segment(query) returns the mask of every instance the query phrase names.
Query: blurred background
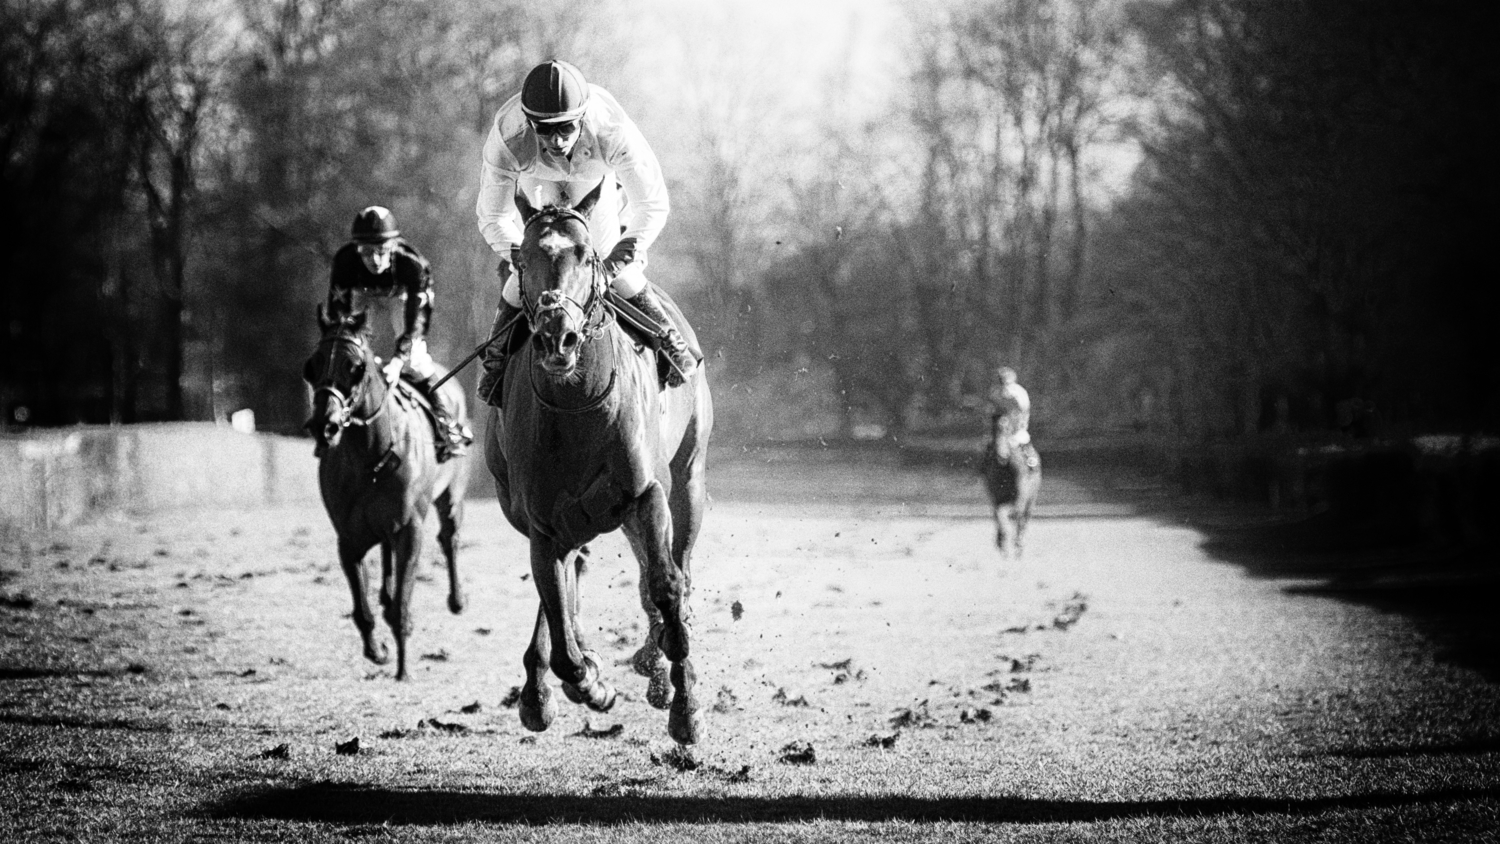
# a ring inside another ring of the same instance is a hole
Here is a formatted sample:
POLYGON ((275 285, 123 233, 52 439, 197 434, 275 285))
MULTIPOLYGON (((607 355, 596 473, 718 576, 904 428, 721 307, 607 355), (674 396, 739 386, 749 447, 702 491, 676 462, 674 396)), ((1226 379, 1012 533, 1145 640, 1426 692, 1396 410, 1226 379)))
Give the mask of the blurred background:
POLYGON ((223 421, 248 408, 262 431, 295 433, 309 411, 299 366, 313 348, 331 258, 360 207, 382 203, 434 267, 437 295, 430 343, 439 362, 456 363, 487 331, 500 290, 474 219, 480 149, 494 112, 539 60, 563 57, 615 94, 641 127, 666 169, 674 212, 651 257, 652 277, 682 301, 706 348, 722 439, 859 439, 975 434, 994 366, 1013 365, 1034 399, 1033 428, 1041 440, 1115 435, 1212 444, 1264 437, 1347 438, 1494 432, 1500 419, 1493 273, 1486 269, 1496 196, 1493 4, 1383 0, 735 0, 707 3, 678 0, 7 0, 0 8, 0 230, 5 295, 0 300, 0 417, 8 429, 156 421, 223 421))

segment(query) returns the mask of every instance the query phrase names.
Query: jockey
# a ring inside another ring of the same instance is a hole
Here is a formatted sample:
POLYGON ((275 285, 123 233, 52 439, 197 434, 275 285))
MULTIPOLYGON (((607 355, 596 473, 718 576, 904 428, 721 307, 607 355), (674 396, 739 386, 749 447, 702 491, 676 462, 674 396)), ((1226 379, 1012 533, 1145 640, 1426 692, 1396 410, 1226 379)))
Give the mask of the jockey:
MULTIPOLYGON (((513 200, 519 189, 535 207, 574 203, 602 182, 602 191, 589 225, 596 253, 604 255, 603 268, 615 292, 665 328, 664 349, 674 366, 668 377, 671 385, 679 385, 699 364, 643 275, 647 251, 661 232, 669 212, 668 193, 658 160, 639 129, 609 92, 586 81, 580 70, 567 62, 549 61, 535 67, 525 78, 521 91, 499 107, 483 149, 480 186, 476 208, 479 230, 499 258, 497 272, 504 286, 491 337, 521 312, 521 293, 516 267, 524 224, 513 200)), ((498 408, 506 354, 503 341, 487 345, 482 358, 484 370, 477 392, 482 399, 498 408)))
POLYGON ((1031 405, 1028 392, 1017 383, 1017 374, 1011 367, 1003 366, 995 370, 999 383, 990 390, 989 399, 992 422, 997 444, 1004 440, 1012 448, 1022 451, 1026 456, 1028 466, 1034 468, 1039 465, 1039 457, 1032 446, 1028 428, 1031 405))
MULTIPOLYGON (((433 297, 431 267, 418 251, 402 238, 390 210, 380 206, 369 206, 358 213, 351 227, 352 241, 339 249, 333 259, 327 305, 330 316, 347 315, 398 298, 404 305, 393 357, 385 366, 386 379, 391 382, 402 375, 427 395, 442 435, 436 444, 439 462, 464 453, 473 436, 459 421, 453 400, 431 386, 443 375, 428 353, 425 337, 430 320, 433 297)), ((397 318, 394 306, 389 308, 394 326, 397 318)))

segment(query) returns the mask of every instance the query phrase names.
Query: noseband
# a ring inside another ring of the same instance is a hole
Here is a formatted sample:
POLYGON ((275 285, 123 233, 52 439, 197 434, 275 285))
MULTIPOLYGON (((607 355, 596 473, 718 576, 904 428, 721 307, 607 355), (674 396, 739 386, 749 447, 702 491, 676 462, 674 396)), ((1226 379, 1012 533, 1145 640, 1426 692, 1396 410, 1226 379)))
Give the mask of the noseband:
MULTIPOLYGON (((330 419, 340 431, 352 426, 366 426, 384 411, 386 404, 384 398, 368 417, 354 417, 354 409, 363 398, 364 379, 354 384, 347 396, 332 382, 333 355, 330 353, 320 384, 314 388, 313 399, 315 404, 320 394, 326 394, 339 402, 339 410, 330 419)), ((353 346, 368 365, 369 357, 365 343, 360 338, 343 334, 320 339, 317 348, 338 344, 353 346)))

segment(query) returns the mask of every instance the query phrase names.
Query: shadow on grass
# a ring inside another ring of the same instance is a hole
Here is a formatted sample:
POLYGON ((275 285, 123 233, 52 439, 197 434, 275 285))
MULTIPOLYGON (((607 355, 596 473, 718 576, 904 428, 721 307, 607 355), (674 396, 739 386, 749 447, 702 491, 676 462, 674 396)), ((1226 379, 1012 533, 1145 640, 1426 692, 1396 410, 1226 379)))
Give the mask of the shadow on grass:
POLYGON ((977 797, 923 798, 895 795, 834 797, 634 796, 570 796, 530 793, 493 794, 445 790, 402 790, 343 784, 320 783, 265 790, 234 798, 209 810, 214 817, 254 820, 269 819, 340 824, 382 824, 442 825, 477 821, 535 825, 556 823, 643 824, 799 823, 813 821, 1043 823, 1095 822, 1147 818, 1255 814, 1308 815, 1340 810, 1361 810, 1422 805, 1442 805, 1500 798, 1500 788, 1452 789, 1411 794, 1381 793, 1302 799, 1239 797, 1146 801, 1072 801, 977 797))

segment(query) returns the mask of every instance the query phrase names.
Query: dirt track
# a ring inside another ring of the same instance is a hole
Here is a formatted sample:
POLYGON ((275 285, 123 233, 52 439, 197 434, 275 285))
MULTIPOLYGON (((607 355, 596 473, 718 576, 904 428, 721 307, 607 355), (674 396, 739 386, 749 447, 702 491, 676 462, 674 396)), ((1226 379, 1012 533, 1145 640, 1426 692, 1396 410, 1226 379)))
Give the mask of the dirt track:
MULTIPOLYGON (((450 616, 436 566, 418 584, 414 680, 403 685, 361 658, 329 526, 321 512, 198 513, 183 517, 117 520, 5 546, 0 566, 0 784, 7 796, 0 838, 340 840, 369 833, 415 841, 495 837, 531 840, 841 840, 855 836, 918 840, 1471 840, 1500 820, 1500 692, 1474 669, 1443 661, 1409 618, 1310 593, 1294 580, 1255 578, 1202 550, 1203 533, 1119 502, 1093 494, 1101 475, 1050 472, 1023 563, 999 560, 976 478, 942 471, 791 458, 718 460, 709 481, 714 499, 695 562, 695 649, 709 735, 691 763, 674 753, 664 715, 644 703, 644 681, 619 664, 610 670, 625 696, 611 714, 591 714, 565 703, 548 733, 527 734, 504 698, 522 679, 520 659, 536 608, 523 545, 489 501, 471 499, 462 555, 470 609, 450 616), (358 737, 358 753, 341 755, 335 746, 358 737)), ((583 597, 596 648, 612 661, 627 657, 642 635, 634 566, 620 537, 599 543, 583 597)), ((1197 518, 1233 524, 1254 514, 1197 511, 1197 518)))

